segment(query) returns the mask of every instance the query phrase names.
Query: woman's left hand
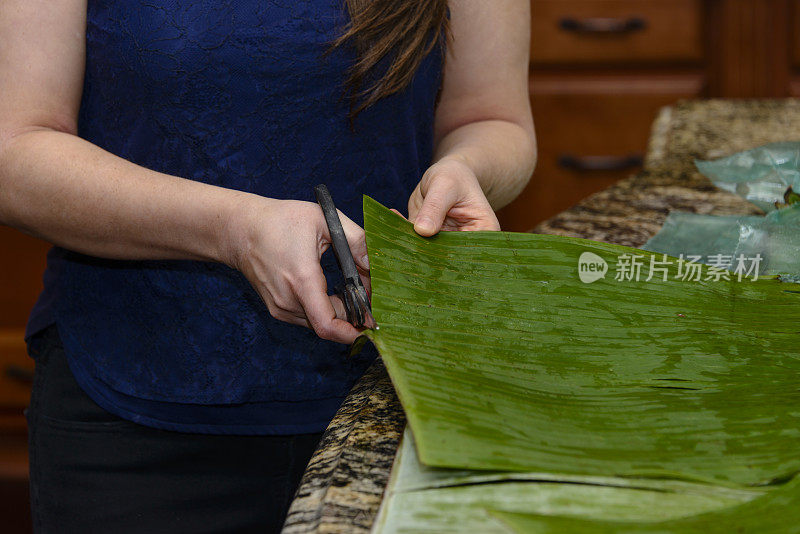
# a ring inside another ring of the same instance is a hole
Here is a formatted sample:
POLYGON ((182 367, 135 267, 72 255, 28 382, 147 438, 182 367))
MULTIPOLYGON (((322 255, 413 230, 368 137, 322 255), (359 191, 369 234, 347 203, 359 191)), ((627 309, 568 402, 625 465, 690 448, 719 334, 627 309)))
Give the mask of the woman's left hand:
POLYGON ((437 233, 441 230, 452 231, 475 231, 479 230, 500 231, 500 224, 474 173, 464 161, 453 157, 444 157, 427 170, 409 199, 409 219, 414 225, 414 229, 419 235, 427 237, 437 233))

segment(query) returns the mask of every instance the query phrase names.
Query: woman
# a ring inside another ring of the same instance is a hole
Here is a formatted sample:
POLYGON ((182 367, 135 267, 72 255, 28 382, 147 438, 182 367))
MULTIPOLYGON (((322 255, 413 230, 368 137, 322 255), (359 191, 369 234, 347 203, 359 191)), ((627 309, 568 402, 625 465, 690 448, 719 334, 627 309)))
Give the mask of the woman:
POLYGON ((278 530, 301 474, 326 424, 375 353, 348 360, 347 347, 360 333, 345 320, 341 301, 327 295, 328 233, 320 208, 311 201, 313 184, 326 182, 340 208, 348 240, 367 283, 369 266, 363 231, 358 225, 363 192, 392 207, 406 204, 417 232, 427 237, 441 230, 499 230, 494 210, 510 201, 525 184, 535 161, 534 134, 527 97, 528 0, 453 0, 432 0, 180 1, 4 0, 0 6, 0 222, 55 243, 48 257, 44 291, 31 316, 26 335, 37 369, 29 415, 33 517, 38 532, 239 532, 278 530), (448 24, 451 35, 444 55, 440 37, 448 24))

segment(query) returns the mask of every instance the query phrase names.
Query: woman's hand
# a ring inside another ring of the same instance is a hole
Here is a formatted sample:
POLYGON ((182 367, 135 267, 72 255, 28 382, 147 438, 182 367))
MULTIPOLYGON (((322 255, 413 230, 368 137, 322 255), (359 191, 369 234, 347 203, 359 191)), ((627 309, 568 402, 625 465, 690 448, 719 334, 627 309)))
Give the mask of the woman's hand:
POLYGON ((500 230, 499 222, 474 173, 466 163, 456 157, 446 157, 441 159, 427 170, 410 197, 408 206, 410 221, 414 223, 415 232, 423 236, 431 236, 442 230, 460 230, 467 231, 486 230, 495 231, 500 230))
MULTIPOLYGON (((320 338, 347 344, 352 343, 361 332, 344 319, 346 315, 343 304, 338 297, 327 295, 327 286, 320 263, 321 256, 330 245, 330 235, 319 205, 309 202, 271 199, 246 194, 242 207, 229 225, 230 247, 228 264, 242 272, 264 300, 271 315, 279 320, 312 328, 320 338)), ((363 282, 369 291, 369 269, 364 230, 340 212, 339 216, 363 282)))

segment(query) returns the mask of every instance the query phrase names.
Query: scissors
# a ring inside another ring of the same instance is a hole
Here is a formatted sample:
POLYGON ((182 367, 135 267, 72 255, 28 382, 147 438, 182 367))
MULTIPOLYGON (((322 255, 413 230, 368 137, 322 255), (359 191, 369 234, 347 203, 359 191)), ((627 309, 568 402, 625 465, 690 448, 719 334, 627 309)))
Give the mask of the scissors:
POLYGON ((348 321, 357 328, 364 328, 367 317, 372 312, 368 296, 359 274, 342 225, 328 188, 323 184, 319 184, 314 189, 317 201, 321 207, 330 233, 332 248, 344 278, 343 283, 335 288, 344 304, 348 321))

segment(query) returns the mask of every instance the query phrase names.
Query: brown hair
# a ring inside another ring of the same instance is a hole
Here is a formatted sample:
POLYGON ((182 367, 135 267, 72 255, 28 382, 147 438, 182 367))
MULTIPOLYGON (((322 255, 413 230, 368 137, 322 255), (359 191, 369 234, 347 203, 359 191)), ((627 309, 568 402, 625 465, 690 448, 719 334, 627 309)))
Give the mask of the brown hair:
POLYGON ((442 45, 448 33, 447 0, 345 0, 351 20, 342 36, 333 43, 333 48, 349 43, 355 46, 357 61, 350 70, 345 84, 350 100, 350 116, 351 121, 362 111, 382 98, 402 90, 410 83, 420 63, 439 41, 442 45), (384 73, 373 72, 378 63, 387 56, 391 57, 389 65, 384 73), (376 80, 362 88, 362 84, 368 79, 376 80))

